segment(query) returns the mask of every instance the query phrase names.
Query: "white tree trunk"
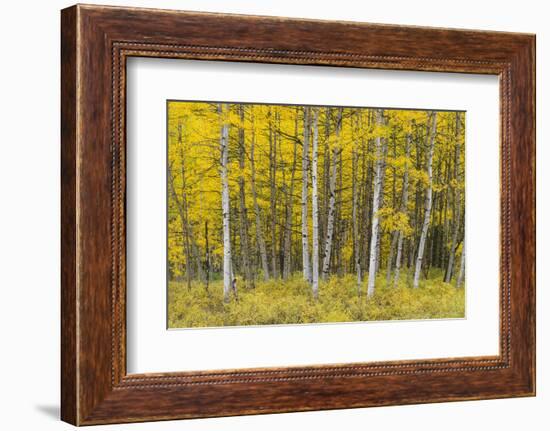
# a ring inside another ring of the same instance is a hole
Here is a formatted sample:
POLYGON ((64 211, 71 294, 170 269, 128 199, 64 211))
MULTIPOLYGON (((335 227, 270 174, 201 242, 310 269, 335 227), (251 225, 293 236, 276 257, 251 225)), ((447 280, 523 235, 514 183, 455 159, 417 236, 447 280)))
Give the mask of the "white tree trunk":
MULTIPOLYGON (((382 185, 382 169, 384 165, 383 156, 385 152, 383 147, 386 145, 385 139, 379 136, 375 139, 376 153, 376 165, 374 181, 374 187, 372 211, 372 222, 371 237, 369 259, 369 273, 367 287, 367 297, 371 297, 374 293, 375 287, 378 245, 379 227, 379 212, 382 193, 381 187, 382 185)), ((376 110, 376 125, 383 125, 383 110, 376 110)))
POLYGON ((340 138, 342 123, 342 109, 339 108, 336 131, 336 138, 339 146, 333 149, 331 173, 329 183, 329 195, 330 193, 327 223, 326 240, 325 240, 323 264, 322 272, 323 280, 327 278, 329 271, 333 240, 334 230, 335 212, 336 208, 335 204, 336 192, 337 168, 338 164, 338 156, 340 152, 340 138))
POLYGON ((312 290, 313 296, 316 300, 318 297, 319 285, 319 217, 318 194, 318 110, 316 107, 313 112, 313 129, 312 152, 312 223, 313 227, 312 272, 312 290))
POLYGON ((229 302, 232 286, 232 259, 230 233, 230 201, 228 179, 228 157, 229 135, 229 125, 225 118, 228 107, 224 104, 220 104, 218 109, 221 119, 221 131, 220 142, 221 164, 222 200, 222 215, 223 237, 223 265, 224 287, 224 302, 229 302))
POLYGON ((327 222, 327 230, 325 243, 322 273, 323 279, 326 279, 329 273, 333 239, 334 231, 335 207, 336 182, 337 172, 337 153, 335 149, 333 153, 331 171, 329 183, 329 196, 330 194, 327 222))
POLYGON ((466 240, 464 239, 460 266, 459 273, 457 279, 457 285, 456 283, 457 288, 459 288, 463 286, 465 273, 465 266, 466 246, 466 240))
POLYGON ((303 268, 303 278, 309 282, 312 282, 311 272, 309 250, 308 219, 308 184, 309 162, 309 147, 310 123, 309 125, 310 108, 306 107, 304 110, 304 135, 302 157, 302 200, 301 204, 302 210, 302 246, 303 268))
POLYGON ((428 230, 430 222, 432 205, 432 184, 433 174, 432 169, 435 140, 437 121, 437 113, 433 112, 431 115, 431 131, 429 131, 427 138, 430 140, 427 165, 428 181, 428 188, 426 193, 424 219, 418 248, 413 285, 414 288, 418 288, 421 273, 423 257, 428 230))

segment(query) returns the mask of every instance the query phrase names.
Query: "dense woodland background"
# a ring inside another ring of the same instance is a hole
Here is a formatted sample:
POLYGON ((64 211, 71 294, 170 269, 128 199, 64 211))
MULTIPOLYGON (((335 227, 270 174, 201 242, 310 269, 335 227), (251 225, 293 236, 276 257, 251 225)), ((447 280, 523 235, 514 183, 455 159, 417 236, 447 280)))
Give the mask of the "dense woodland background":
POLYGON ((169 101, 168 106, 168 223, 169 323, 172 327, 450 317, 464 316, 465 249, 464 245, 465 113, 454 112, 303 106, 260 105, 169 101))

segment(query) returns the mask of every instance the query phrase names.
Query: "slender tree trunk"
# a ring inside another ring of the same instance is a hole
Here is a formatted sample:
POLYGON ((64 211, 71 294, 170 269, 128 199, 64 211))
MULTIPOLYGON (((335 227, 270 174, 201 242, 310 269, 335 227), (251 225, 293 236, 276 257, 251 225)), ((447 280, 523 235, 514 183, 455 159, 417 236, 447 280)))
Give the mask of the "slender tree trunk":
MULTIPOLYGON (((401 212, 407 213, 408 201, 408 184, 409 176, 408 165, 408 161, 410 154, 410 144, 411 138, 410 134, 407 134, 406 139, 406 160, 404 168, 403 185, 402 199, 401 206, 401 212)), ((395 267, 394 283, 394 287, 397 287, 399 279, 403 250, 404 233, 401 229, 398 236, 397 253, 395 267)))
MULTIPOLYGON (((384 163, 383 157, 385 153, 386 139, 379 136, 375 138, 376 146, 376 167, 374 181, 374 192, 372 208, 372 223, 369 260, 369 274, 367 288, 367 297, 371 297, 374 293, 375 287, 376 272, 379 230, 379 209, 383 192, 381 188, 382 184, 382 170, 384 163)), ((383 110, 376 110, 376 122, 379 126, 383 124, 383 110)))
POLYGON ((251 176, 251 184, 256 224, 256 237, 261 259, 263 273, 265 282, 269 279, 269 271, 266 246, 262 228, 261 211, 258 202, 256 186, 255 153, 254 155, 255 145, 255 139, 254 126, 253 124, 252 131, 250 154, 251 176))
POLYGON ((353 247, 354 267, 356 274, 358 296, 361 296, 362 273, 361 272, 361 256, 359 244, 359 237, 358 202, 358 197, 357 182, 356 178, 358 174, 358 154, 357 145, 354 138, 354 146, 352 154, 352 220, 353 242, 353 247))
MULTIPOLYGON (((379 209, 385 205, 385 191, 386 177, 387 155, 388 151, 389 143, 386 143, 383 148, 383 160, 381 174, 381 200, 379 205, 379 209)), ((375 272, 378 273, 380 269, 382 256, 381 249, 383 237, 379 226, 379 234, 377 239, 377 243, 375 272)), ((394 133, 392 133, 392 141, 396 140, 395 139, 394 133)), ((382 219, 380 217, 378 223, 380 227, 382 219)))
POLYGON ((393 264, 393 260, 398 243, 400 231, 394 230, 391 235, 391 240, 389 253, 386 266, 386 284, 389 288, 391 281, 392 270, 393 264))
POLYGON ((247 287, 254 288, 254 276, 253 278, 250 259, 249 242, 248 213, 246 205, 246 195, 244 174, 245 162, 245 142, 244 119, 244 109, 243 105, 239 105, 239 114, 241 122, 239 129, 239 170, 240 172, 238 181, 239 187, 239 219, 241 251, 245 281, 247 287))
MULTIPOLYGON (((395 253, 399 236, 399 232, 395 230, 391 232, 391 237, 390 248, 386 265, 386 284, 389 288, 391 281, 391 277, 392 273, 393 263, 395 253)), ((397 177, 395 164, 392 168, 392 208, 397 208, 397 204, 396 179, 397 177)), ((397 154, 397 140, 395 134, 392 134, 392 141, 393 157, 395 161, 397 154)))
POLYGON ((331 253, 334 233, 335 209, 336 179, 337 173, 337 151, 335 148, 332 153, 331 170, 329 188, 329 203, 326 232, 326 238, 324 248, 324 254, 322 270, 322 274, 323 280, 327 278, 330 268, 331 253))
POLYGON ((210 264, 211 266, 210 257, 209 239, 208 226, 208 222, 209 221, 205 220, 204 228, 206 229, 204 230, 205 238, 205 289, 208 293, 209 290, 210 274, 210 264))
POLYGON ((454 171, 455 177, 453 214, 455 220, 450 252, 445 278, 445 282, 450 283, 453 274, 455 257, 460 227, 460 200, 459 177, 458 172, 460 160, 460 148, 459 144, 460 134, 460 115, 457 111, 456 116, 455 138, 454 171))
MULTIPOLYGON (((379 208, 384 207, 384 195, 386 176, 386 159, 388 148, 388 143, 384 139, 385 145, 383 145, 382 165, 381 169, 380 190, 380 199, 379 208)), ((381 249, 382 235, 380 232, 380 227, 378 229, 379 233, 377 239, 376 245, 377 249, 376 252, 376 256, 375 273, 379 273, 378 272, 380 268, 381 254, 381 249)), ((380 226, 381 220, 379 217, 378 224, 380 226)))
MULTIPOLYGON (((434 230, 428 228, 428 233, 426 239, 426 245, 427 251, 424 252, 423 269, 424 278, 427 279, 429 276, 429 271, 431 267, 431 260, 433 249, 433 240, 434 230)), ((433 210, 433 203, 432 208, 433 210)))
POLYGON ((329 195, 330 193, 329 203, 326 233, 326 239, 324 249, 324 253, 322 273, 323 279, 327 278, 330 268, 330 263, 334 232, 336 201, 336 186, 338 162, 338 157, 341 150, 340 147, 340 142, 342 122, 342 107, 338 111, 338 115, 336 129, 336 133, 337 147, 333 148, 331 164, 332 164, 329 185, 329 195))
POLYGON ((394 288, 398 286, 398 283, 400 275, 401 264, 403 253, 404 232, 401 229, 398 233, 397 251, 395 267, 393 286, 394 288))
MULTIPOLYGON (((442 211, 441 211, 443 220, 441 224, 441 231, 442 241, 445 245, 445 249, 444 266, 446 270, 448 263, 448 258, 450 257, 450 253, 447 253, 446 246, 449 241, 449 233, 450 229, 451 221, 454 223, 455 214, 453 212, 453 216, 451 219, 447 216, 448 210, 448 200, 450 195, 448 190, 444 190, 445 197, 442 203, 442 211)), ((451 171, 448 160, 445 160, 445 166, 443 176, 445 184, 450 184, 452 178, 451 171)), ((447 271, 445 271, 444 280, 446 277, 447 271)))
MULTIPOLYGON (((422 195, 421 182, 416 180, 414 212, 413 223, 413 230, 414 234, 409 241, 409 250, 408 269, 414 267, 416 255, 417 247, 419 240, 421 227, 420 218, 421 217, 422 195)), ((417 128, 416 130, 415 149, 416 169, 419 173, 422 169, 424 155, 422 149, 421 140, 427 137, 422 138, 417 128)), ((408 276, 410 279, 410 284, 412 285, 414 278, 414 271, 409 271, 408 276)), ((429 124, 426 128, 429 129, 429 124)))
POLYGON ((457 278, 456 286, 458 288, 462 287, 464 283, 465 269, 466 246, 466 240, 464 239, 462 252, 460 266, 459 272, 457 278))
POLYGON ((221 164, 222 206, 223 245, 223 265, 224 287, 223 292, 224 298, 224 302, 229 302, 230 298, 230 294, 234 287, 233 282, 232 256, 231 252, 230 223, 230 200, 228 180, 228 158, 229 136, 229 125, 225 117, 227 114, 228 106, 224 104, 220 104, 218 109, 221 119, 221 131, 220 142, 221 164))
POLYGON ((188 239, 188 222, 186 216, 183 203, 181 201, 178 195, 175 187, 175 183, 171 168, 172 167, 168 166, 168 174, 170 186, 172 193, 173 198, 175 203, 180 217, 182 233, 182 239, 183 249, 185 257, 185 268, 187 283, 187 287, 189 291, 191 288, 191 281, 192 277, 191 266, 191 256, 190 247, 188 239))
POLYGON ((273 124, 274 122, 270 112, 269 131, 270 155, 270 201, 271 223, 271 244, 272 276, 278 279, 277 251, 277 237, 276 233, 277 203, 276 175, 277 165, 277 137, 275 133, 273 124))
POLYGON ((314 299, 318 299, 319 285, 319 215, 318 192, 318 114, 319 116, 318 108, 314 108, 313 115, 312 166, 312 222, 313 228, 312 269, 312 291, 314 299))
POLYGON ((302 252, 303 278, 309 282, 312 282, 309 249, 308 218, 308 184, 309 162, 310 116, 310 108, 306 107, 304 110, 304 135, 302 157, 302 228, 302 252))
POLYGON ((362 159, 363 169, 363 174, 361 183, 363 184, 361 196, 362 200, 361 211, 361 242, 362 252, 361 256, 362 262, 362 268, 368 268, 369 264, 370 250, 370 246, 372 231, 372 202, 373 188, 374 166, 372 161, 366 161, 366 154, 372 154, 372 143, 375 142, 369 139, 366 146, 366 151, 363 151, 362 159))
MULTIPOLYGON (((182 164, 181 165, 181 175, 182 179, 181 188, 181 206, 183 213, 183 222, 185 230, 185 244, 187 260, 186 265, 186 269, 188 285, 189 290, 191 287, 191 281, 194 277, 194 273, 191 264, 193 251, 192 246, 192 236, 191 227, 189 222, 188 209, 187 190, 186 173, 184 161, 185 160, 183 143, 180 147, 182 164)), ((183 139, 183 135, 181 134, 181 139, 183 139)))
POLYGON ((319 232, 321 241, 323 245, 326 240, 326 229, 328 216, 329 194, 329 181, 331 164, 330 163, 330 145, 331 123, 331 108, 325 108, 324 125, 323 165, 323 174, 321 178, 322 186, 322 191, 320 194, 322 197, 320 208, 320 217, 319 232))
POLYGON ((283 206, 281 210, 283 221, 278 223, 279 227, 277 260, 278 272, 284 278, 285 262, 284 250, 286 233, 286 223, 288 212, 287 204, 288 204, 289 185, 287 182, 286 177, 287 165, 285 157, 283 153, 282 137, 279 112, 276 113, 277 124, 277 128, 276 130, 278 143, 277 147, 278 153, 278 168, 280 169, 282 178, 278 187, 278 191, 282 191, 283 198, 279 198, 283 202, 283 206))
POLYGON ((196 264, 196 272, 198 276, 198 279, 202 282, 204 279, 204 274, 201 259, 200 252, 196 242, 193 235, 193 231, 191 227, 190 226, 191 246, 191 247, 196 264))
POLYGON ((338 197, 336 200, 335 213, 335 230, 336 234, 334 237, 334 249, 333 247, 335 258, 335 271, 339 277, 342 277, 344 272, 344 266, 342 260, 342 244, 346 244, 346 224, 342 217, 342 206, 343 200, 342 196, 343 186, 343 168, 342 147, 340 143, 340 148, 338 160, 339 167, 338 170, 338 180, 336 190, 338 197))
MULTIPOLYGON (((284 279, 288 279, 291 273, 292 240, 292 219, 293 215, 294 193, 295 174, 297 162, 297 141, 294 139, 293 150, 293 158, 289 191, 287 198, 286 210, 284 246, 283 244, 284 256, 283 275, 284 279)), ((298 131, 298 112, 296 112, 295 127, 295 137, 297 137, 298 131)))
POLYGON ((428 176, 428 188, 426 193, 424 219, 418 248, 413 285, 414 288, 418 288, 421 271, 424 252, 427 235, 430 222, 432 205, 432 169, 435 141, 437 122, 437 112, 433 112, 430 116, 431 124, 431 131, 428 131, 427 136, 427 140, 429 140, 429 146, 427 166, 428 176))
POLYGON ((175 183, 173 174, 169 166, 169 175, 174 199, 176 203, 180 217, 182 233, 182 243, 183 253, 185 256, 185 270, 188 290, 191 290, 191 282, 193 277, 193 273, 191 263, 191 254, 189 226, 187 207, 186 173, 185 173, 183 138, 183 129, 182 124, 179 124, 177 128, 178 136, 178 142, 180 147, 181 165, 181 191, 180 189, 181 200, 175 188, 175 183))

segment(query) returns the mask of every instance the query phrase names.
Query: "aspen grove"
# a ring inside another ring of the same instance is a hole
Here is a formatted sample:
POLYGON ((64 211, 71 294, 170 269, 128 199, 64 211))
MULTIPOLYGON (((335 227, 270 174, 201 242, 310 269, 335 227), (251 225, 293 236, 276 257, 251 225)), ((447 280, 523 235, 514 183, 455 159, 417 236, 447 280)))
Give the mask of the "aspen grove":
POLYGON ((170 327, 212 326, 464 317, 465 242, 465 112, 363 108, 168 101, 167 197, 168 201, 168 306, 170 327))

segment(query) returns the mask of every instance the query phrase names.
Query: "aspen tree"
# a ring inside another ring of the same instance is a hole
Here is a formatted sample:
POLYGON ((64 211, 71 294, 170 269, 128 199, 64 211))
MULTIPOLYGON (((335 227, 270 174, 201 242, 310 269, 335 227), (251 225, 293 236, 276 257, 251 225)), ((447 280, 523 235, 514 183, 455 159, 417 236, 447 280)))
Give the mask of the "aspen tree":
POLYGON ((223 292, 224 302, 229 302, 230 298, 230 293, 233 287, 233 275, 230 230, 230 198, 228 180, 228 164, 229 142, 229 125, 227 117, 228 115, 228 106, 225 104, 219 104, 219 112, 221 125, 220 136, 221 183, 222 185, 222 209, 223 231, 223 292))
POLYGON ((427 165, 428 183, 426 193, 424 213, 424 219, 420 236, 415 269, 413 287, 418 289, 420 276, 421 272, 426 240, 430 223, 432 207, 432 177, 433 161, 437 122, 437 112, 432 112, 428 121, 428 130, 426 139, 429 144, 427 165))
POLYGON ((308 217, 309 213, 308 208, 309 188, 308 184, 309 166, 309 151, 310 129, 310 108, 306 107, 304 110, 304 134, 302 154, 302 200, 301 204, 302 210, 302 254, 303 276, 304 280, 311 282, 311 268, 309 252, 309 244, 308 217))
POLYGON ((319 291, 319 216, 318 193, 318 120, 319 112, 317 108, 313 108, 313 128, 312 151, 312 220, 313 230, 312 267, 312 289, 313 297, 317 300, 319 291))
MULTIPOLYGON (((378 258, 377 253, 379 251, 378 244, 380 226, 379 225, 379 212, 382 195, 382 180, 383 174, 382 170, 385 162, 384 158, 386 142, 386 138, 384 138, 378 133, 375 139, 376 153, 376 164, 374 180, 374 191, 372 209, 372 222, 369 263, 369 274, 367 288, 367 297, 371 297, 374 293, 375 288, 376 270, 377 262, 378 258)), ((379 127, 384 124, 384 114, 383 110, 375 110, 376 124, 379 127)))

